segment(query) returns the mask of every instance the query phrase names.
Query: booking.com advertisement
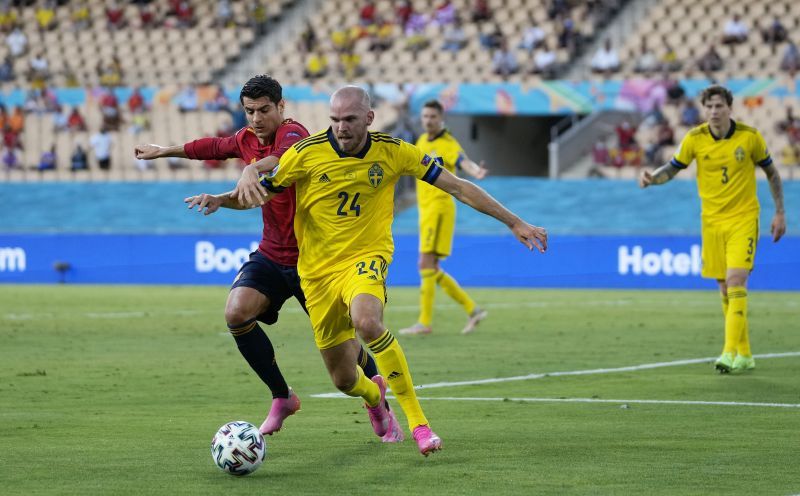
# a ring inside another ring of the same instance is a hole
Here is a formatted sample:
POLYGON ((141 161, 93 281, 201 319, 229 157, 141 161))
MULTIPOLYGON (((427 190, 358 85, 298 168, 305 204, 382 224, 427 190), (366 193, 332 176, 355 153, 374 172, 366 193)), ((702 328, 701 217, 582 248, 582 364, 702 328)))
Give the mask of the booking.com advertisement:
MULTIPOLYGON (((495 287, 714 289, 716 283, 701 278, 702 261, 699 236, 551 236, 547 253, 530 252, 511 236, 477 236, 460 235, 455 237, 453 255, 443 262, 443 267, 466 286, 495 287)), ((0 283, 230 284, 238 270, 258 244, 258 240, 246 235, 110 235, 43 234, 39 235, 0 235, 0 283)), ((757 245, 756 266, 748 286, 754 289, 781 290, 800 290, 800 237, 787 237, 774 244, 769 237, 762 237, 757 245)), ((389 285, 417 285, 419 281, 417 266, 417 237, 413 235, 395 236, 395 259, 389 268, 389 285)))

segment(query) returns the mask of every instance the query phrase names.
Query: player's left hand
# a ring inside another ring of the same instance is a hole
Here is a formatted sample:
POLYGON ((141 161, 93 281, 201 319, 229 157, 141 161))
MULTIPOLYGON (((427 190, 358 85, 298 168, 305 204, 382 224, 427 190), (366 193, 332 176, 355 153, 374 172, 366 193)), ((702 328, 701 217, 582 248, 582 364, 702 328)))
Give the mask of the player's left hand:
POLYGON ((786 231, 786 225, 785 214, 781 212, 777 212, 773 217, 770 231, 773 237, 773 242, 779 241, 786 231))
POLYGON ((214 195, 206 194, 201 194, 185 198, 184 202, 188 204, 188 209, 193 209, 196 205, 198 208, 198 213, 202 213, 205 215, 209 215, 217 211, 224 201, 214 195))
POLYGON ((531 225, 521 220, 510 228, 519 241, 526 245, 532 251, 535 247, 540 253, 544 253, 547 249, 547 241, 548 237, 546 229, 531 225))
POLYGON ((488 174, 488 170, 485 166, 485 161, 482 160, 478 165, 478 169, 474 175, 475 178, 479 180, 485 178, 488 174))

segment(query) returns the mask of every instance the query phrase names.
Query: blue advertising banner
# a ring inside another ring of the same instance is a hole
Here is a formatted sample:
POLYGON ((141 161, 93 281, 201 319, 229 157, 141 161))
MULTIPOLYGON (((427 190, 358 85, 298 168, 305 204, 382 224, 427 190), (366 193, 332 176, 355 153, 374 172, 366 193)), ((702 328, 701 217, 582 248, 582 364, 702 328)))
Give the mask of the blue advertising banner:
MULTIPOLYGON (((700 278, 701 265, 700 241, 698 236, 552 236, 547 254, 532 253, 509 235, 460 235, 455 238, 454 255, 442 263, 465 286, 501 287, 711 289, 716 283, 700 278)), ((215 284, 230 284, 242 263, 257 246, 258 239, 247 235, 212 235, 190 234, 173 235, 65 234, 0 235, 0 283, 215 284)), ((775 244, 766 236, 758 244, 756 267, 749 284, 752 289, 782 290, 800 290, 800 237, 788 237, 775 244)), ((417 238, 414 234, 395 236, 396 254, 389 271, 389 285, 418 285, 417 238)))

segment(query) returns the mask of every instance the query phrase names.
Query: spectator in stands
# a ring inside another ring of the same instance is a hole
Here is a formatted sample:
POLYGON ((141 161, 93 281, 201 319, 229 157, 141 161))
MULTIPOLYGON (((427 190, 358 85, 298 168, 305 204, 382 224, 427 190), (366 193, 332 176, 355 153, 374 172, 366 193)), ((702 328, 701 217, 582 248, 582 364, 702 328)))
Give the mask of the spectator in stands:
POLYGON ((146 103, 144 97, 141 92, 141 88, 139 86, 135 86, 132 91, 127 103, 129 112, 132 114, 142 113, 146 111, 147 109, 146 103))
POLYGON ((538 26, 534 18, 532 10, 528 10, 528 23, 523 33, 522 39, 518 47, 527 51, 532 54, 535 49, 545 43, 546 34, 542 28, 538 26))
POLYGON ((561 17, 568 16, 570 12, 570 8, 569 4, 567 0, 550 0, 549 4, 547 8, 547 14, 549 19, 553 20, 557 19, 561 17))
POLYGON ((699 109, 692 99, 686 99, 681 110, 680 119, 680 123, 682 126, 693 127, 699 125, 702 121, 699 109))
POLYGON ((640 52, 634 63, 634 72, 639 73, 650 73, 658 69, 659 69, 659 62, 653 51, 647 46, 646 37, 641 38, 640 52))
POLYGON ((19 26, 18 18, 16 13, 12 6, 7 2, 3 2, 0 11, 0 30, 4 33, 9 33, 19 26))
POLYGON ((227 109, 231 104, 230 100, 226 94, 224 88, 218 84, 213 86, 213 94, 203 103, 204 110, 215 112, 221 111, 227 109))
POLYGON ((620 69, 620 64, 619 57, 615 49, 613 49, 610 39, 606 39, 602 47, 595 53, 590 62, 590 67, 593 72, 608 75, 611 73, 616 72, 620 69))
POLYGON ((788 40, 780 63, 780 69, 784 71, 788 72, 792 75, 796 74, 800 69, 800 51, 797 46, 792 40, 788 40))
POLYGON ((304 76, 309 79, 314 79, 324 77, 328 71, 328 64, 326 56, 321 47, 317 47, 315 52, 307 56, 306 61, 306 66, 304 72, 304 76))
POLYGON ((441 27, 447 26, 454 23, 457 16, 457 11, 451 0, 442 0, 440 4, 436 8, 433 15, 433 23, 441 27))
POLYGON ((263 36, 267 33, 268 19, 268 13, 265 5, 260 0, 252 0, 249 5, 247 18, 250 22, 252 28, 257 36, 263 36))
POLYGON ((235 25, 233 8, 230 0, 217 0, 216 12, 216 16, 211 26, 224 28, 227 27, 234 27, 235 25))
POLYGON ((6 54, 5 58, 3 60, 0 64, 0 82, 5 82, 14 81, 15 77, 13 65, 13 60, 10 54, 6 54))
POLYGON ((681 69, 682 65, 681 61, 678 60, 677 53, 668 41, 666 36, 662 36, 660 44, 662 48, 663 52, 660 59, 660 70, 663 71, 673 72, 681 69))
POLYGON ((364 69, 361 65, 361 56, 355 52, 353 43, 344 50, 344 51, 339 54, 339 73, 348 81, 353 81, 356 77, 360 76, 364 73, 364 69))
POLYGON ((158 22, 155 9, 151 4, 147 3, 140 3, 138 7, 139 27, 147 31, 157 26, 158 22))
POLYGON ((87 130, 87 126, 84 117, 82 116, 78 107, 73 107, 68 116, 67 121, 67 129, 72 132, 82 132, 87 130))
POLYGON ((369 28, 368 32, 369 34, 369 50, 380 53, 390 49, 394 41, 394 26, 387 18, 386 20, 383 16, 377 15, 375 24, 369 28))
POLYGON ((545 79, 553 79, 556 77, 558 68, 556 52, 550 48, 549 44, 545 42, 538 48, 534 56, 533 61, 532 73, 538 74, 545 79))
POLYGON ((776 128, 779 133, 786 133, 789 128, 795 125, 798 120, 794 115, 792 106, 787 106, 786 108, 785 119, 781 120, 776 123, 776 128))
POLYGON ((19 156, 16 148, 3 147, 2 156, 2 161, 6 169, 15 169, 21 167, 19 156))
POLYGON ((19 28, 16 28, 6 36, 6 44, 12 57, 17 58, 23 56, 27 51, 28 42, 27 37, 23 31, 19 28))
POLYGON ((114 131, 118 130, 121 123, 121 117, 118 100, 114 92, 109 88, 104 88, 101 92, 99 99, 99 104, 102 117, 102 127, 114 131))
POLYGON ((196 90, 193 85, 185 85, 179 92, 175 98, 179 111, 183 113, 197 111, 199 106, 196 90))
POLYGON ((175 11, 176 21, 177 27, 184 29, 193 27, 196 23, 194 10, 189 1, 183 0, 179 2, 175 11))
POLYGON ((150 129, 150 120, 147 113, 141 112, 131 115, 130 120, 129 132, 132 134, 137 135, 143 131, 150 129))
POLYGON ((39 51, 30 58, 29 63, 29 72, 28 77, 32 88, 39 89, 43 88, 45 81, 50 77, 49 63, 42 51, 39 51))
POLYGON ((362 6, 359 12, 359 25, 363 27, 370 26, 375 23, 376 13, 376 9, 375 2, 371 0, 366 0, 362 6))
POLYGON ((308 54, 315 51, 318 43, 318 37, 310 21, 307 20, 303 31, 300 36, 299 49, 302 54, 308 54))
POLYGON ((492 16, 492 13, 487 0, 475 0, 472 7, 471 12, 471 16, 472 22, 477 23, 481 23, 490 20, 492 16))
POLYGON ((88 6, 85 0, 81 0, 78 5, 72 4, 72 12, 70 16, 73 31, 82 31, 91 27, 91 17, 88 6))
POLYGON ((786 41, 787 37, 787 31, 780 21, 779 17, 775 16, 771 24, 766 28, 761 31, 763 41, 769 44, 772 50, 773 54, 776 52, 777 45, 786 41))
POLYGON ((61 105, 58 100, 57 93, 53 90, 49 88, 45 88, 41 90, 41 95, 44 111, 46 112, 53 113, 57 113, 61 112, 61 105))
POLYGON ((571 59, 577 53, 581 38, 575 27, 575 23, 571 17, 567 15, 558 19, 557 21, 556 30, 559 47, 567 50, 571 59))
POLYGON ((645 155, 650 165, 659 165, 663 164, 661 153, 663 148, 667 146, 671 146, 675 145, 674 136, 674 130, 667 119, 663 119, 658 125, 656 129, 656 134, 654 139, 647 148, 645 155))
POLYGON ((3 139, 6 146, 19 147, 21 150, 21 143, 19 138, 25 127, 25 115, 22 108, 15 105, 11 113, 8 117, 4 127, 1 131, 4 133, 3 139))
POLYGON ((721 70, 723 66, 723 61, 716 49, 715 45, 712 43, 704 54, 698 59, 697 64, 698 69, 705 73, 707 78, 713 80, 713 77, 710 73, 721 70))
POLYGON ((102 170, 109 170, 111 166, 111 156, 112 138, 108 128, 102 125, 100 131, 94 134, 90 138, 90 145, 92 148, 99 167, 102 170))
POLYGON ((416 53, 425 48, 429 45, 429 40, 425 35, 425 31, 427 24, 427 20, 424 14, 417 12, 412 12, 405 26, 406 48, 416 53))
POLYGON ((56 152, 56 148, 53 144, 50 149, 45 149, 41 154, 38 166, 39 171, 51 170, 55 170, 57 161, 56 152))
POLYGON ((636 135, 636 128, 627 120, 623 120, 620 124, 616 126, 615 131, 618 141, 618 148, 622 150, 627 150, 638 146, 635 135, 636 135))
POLYGON ((519 69, 519 65, 514 52, 509 49, 507 40, 504 38, 501 42, 500 47, 496 49, 493 55, 492 64, 493 73, 504 77, 517 73, 519 69))
POLYGON ((112 0, 108 5, 105 12, 106 16, 106 21, 107 28, 111 31, 115 31, 126 27, 127 23, 124 13, 124 8, 119 6, 118 2, 112 0))
POLYGON ((88 170, 88 158, 86 152, 81 144, 77 143, 73 152, 70 159, 71 167, 71 171, 88 170))
POLYGON ((55 3, 51 0, 41 3, 39 7, 36 9, 35 16, 40 32, 50 31, 56 28, 58 24, 55 11, 55 3))
POLYGON ((414 11, 411 2, 407 0, 403 0, 398 2, 395 11, 395 15, 397 23, 400 27, 404 33, 407 24, 411 16, 414 11))
POLYGON ((748 35, 748 27, 741 19, 739 14, 734 14, 733 18, 728 21, 724 27, 722 39, 722 44, 734 45, 746 42, 748 35))
POLYGON ((109 63, 105 64, 101 61, 98 61, 96 68, 96 72, 101 85, 107 87, 116 87, 122 85, 123 73, 121 64, 116 54, 109 63))
POLYGON ((501 27, 499 23, 495 22, 493 28, 491 32, 480 35, 480 42, 482 46, 488 50, 494 50, 500 47, 505 37, 501 27))
POLYGON ((446 27, 443 36, 444 42, 442 48, 444 50, 455 52, 459 51, 466 46, 468 41, 466 33, 463 27, 462 21, 460 17, 456 17, 453 23, 446 27))
POLYGON ((62 73, 64 80, 64 87, 69 88, 76 88, 80 86, 77 75, 69 64, 65 62, 62 73))

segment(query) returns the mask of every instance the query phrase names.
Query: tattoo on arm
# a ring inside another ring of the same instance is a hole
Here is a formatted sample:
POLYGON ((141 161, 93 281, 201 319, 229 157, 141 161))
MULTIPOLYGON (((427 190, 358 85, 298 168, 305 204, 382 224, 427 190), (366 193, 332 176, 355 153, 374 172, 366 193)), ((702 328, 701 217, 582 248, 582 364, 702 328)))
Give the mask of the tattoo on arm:
POLYGON ((776 213, 785 213, 782 182, 778 171, 773 164, 764 169, 768 179, 771 193, 775 206, 776 213))
POLYGON ((671 180, 678 173, 680 169, 679 169, 670 163, 667 163, 657 169, 653 172, 653 176, 652 185, 660 185, 665 183, 671 180))

